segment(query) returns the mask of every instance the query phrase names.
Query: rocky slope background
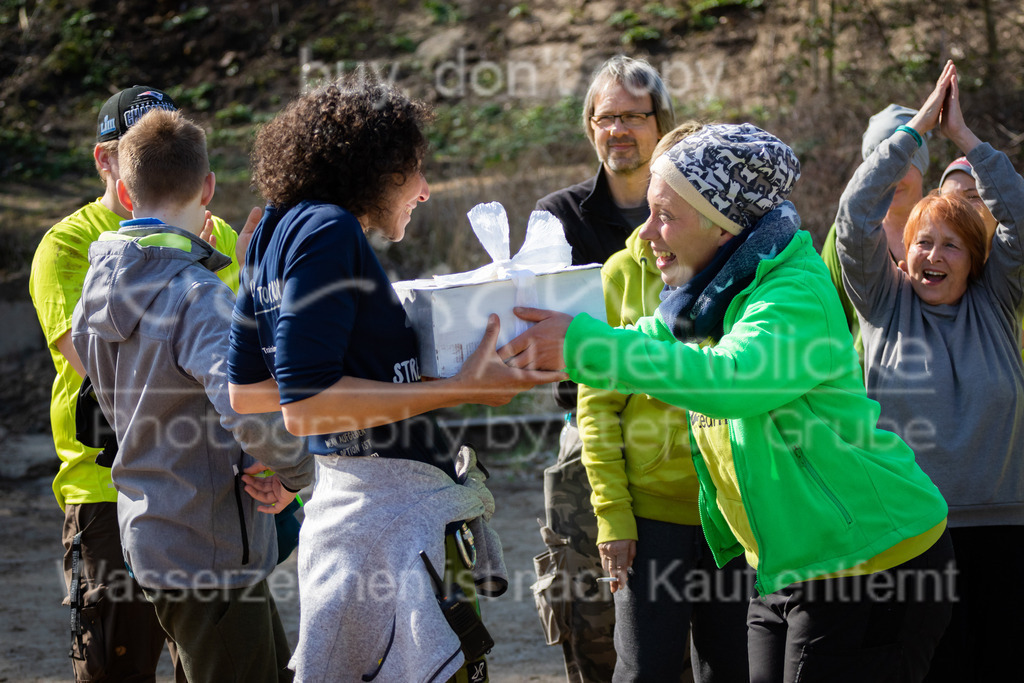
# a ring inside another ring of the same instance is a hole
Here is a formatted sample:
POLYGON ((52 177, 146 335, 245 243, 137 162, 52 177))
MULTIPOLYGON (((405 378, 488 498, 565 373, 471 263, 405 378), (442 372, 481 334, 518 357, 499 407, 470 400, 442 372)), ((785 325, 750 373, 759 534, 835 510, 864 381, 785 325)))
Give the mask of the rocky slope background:
MULTIPOLYGON (((253 131, 308 85, 321 79, 375 72, 436 107, 427 170, 434 196, 416 212, 404 244, 382 248, 382 259, 397 278, 478 267, 487 257, 470 232, 464 211, 480 201, 501 201, 509 210, 516 248, 536 198, 594 172, 594 157, 578 122, 582 96, 594 67, 617 52, 646 58, 662 72, 682 118, 756 123, 791 143, 802 161, 803 175, 792 198, 819 242, 832 221, 841 191, 860 159, 860 135, 869 116, 892 101, 914 107, 924 99, 945 60, 953 57, 961 71, 965 116, 976 131, 1024 168, 1024 6, 1013 0, 987 0, 935 3, 918 0, 541 0, 521 3, 467 0, 341 0, 257 2, 0 0, 0 308, 5 324, 0 340, 0 428, 9 433, 45 432, 51 370, 27 296, 27 275, 34 246, 49 225, 101 192, 91 161, 96 111, 110 93, 138 82, 169 90, 181 108, 207 128, 212 159, 219 181, 213 210, 239 228, 250 205, 261 203, 248 184, 247 153, 253 131)), ((934 140, 926 187, 932 187, 956 150, 946 141, 934 140)))

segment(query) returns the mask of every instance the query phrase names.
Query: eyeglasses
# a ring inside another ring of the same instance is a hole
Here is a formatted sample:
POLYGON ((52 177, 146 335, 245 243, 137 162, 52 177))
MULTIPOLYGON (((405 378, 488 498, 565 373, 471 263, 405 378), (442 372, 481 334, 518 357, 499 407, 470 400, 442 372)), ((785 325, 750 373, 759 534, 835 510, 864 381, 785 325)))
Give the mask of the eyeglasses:
POLYGON ((625 127, 630 128, 639 128, 646 124, 647 117, 655 115, 654 111, 644 113, 634 112, 612 115, 595 115, 590 117, 591 122, 599 128, 604 129, 612 128, 616 119, 620 120, 625 127))

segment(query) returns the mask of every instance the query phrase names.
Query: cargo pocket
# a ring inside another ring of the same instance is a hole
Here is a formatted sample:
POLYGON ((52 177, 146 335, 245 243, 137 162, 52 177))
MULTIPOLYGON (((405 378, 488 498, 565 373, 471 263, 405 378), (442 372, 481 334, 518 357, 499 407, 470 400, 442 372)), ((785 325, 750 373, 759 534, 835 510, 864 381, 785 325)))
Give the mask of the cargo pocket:
POLYGON ((574 552, 568 545, 568 539, 553 533, 549 527, 543 527, 541 531, 545 541, 549 546, 548 550, 534 557, 534 567, 538 579, 531 587, 547 645, 560 644, 568 639, 571 633, 571 621, 572 603, 570 567, 570 554, 574 552))
POLYGON ((106 653, 104 631, 104 598, 102 594, 104 588, 84 592, 81 596, 79 604, 70 604, 71 628, 71 645, 69 656, 72 660, 77 681, 96 681, 105 679, 106 653))

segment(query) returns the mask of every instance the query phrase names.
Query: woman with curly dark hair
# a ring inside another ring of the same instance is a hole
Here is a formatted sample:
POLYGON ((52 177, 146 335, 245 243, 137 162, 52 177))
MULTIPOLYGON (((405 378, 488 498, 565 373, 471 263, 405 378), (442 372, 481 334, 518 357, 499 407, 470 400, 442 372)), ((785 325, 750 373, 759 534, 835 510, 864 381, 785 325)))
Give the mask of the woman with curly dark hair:
POLYGON ((349 91, 332 84, 295 101, 259 132, 253 153, 253 181, 266 201, 277 208, 290 208, 302 201, 322 201, 342 206, 356 217, 365 216, 371 219, 367 229, 380 228, 391 208, 388 195, 412 176, 413 183, 409 189, 418 201, 425 201, 429 193, 419 168, 427 149, 427 141, 420 128, 432 117, 425 105, 405 99, 398 90, 381 86, 349 91))
MULTIPOLYGON (((427 146, 421 127, 430 114, 387 84, 365 83, 353 86, 330 85, 301 96, 258 133, 253 154, 254 179, 269 204, 246 256, 246 280, 236 303, 228 371, 233 408, 241 412, 282 411, 288 430, 306 436, 317 465, 317 485, 306 511, 299 544, 300 638, 291 664, 299 680, 447 680, 464 664, 459 639, 446 623, 418 553, 423 550, 437 568, 457 569, 458 556, 472 573, 465 586, 485 594, 500 594, 507 585, 496 538, 481 520, 488 518, 494 507, 470 448, 455 454, 428 411, 463 403, 504 404, 520 391, 560 377, 560 373, 528 372, 507 367, 496 354, 497 316, 492 316, 480 346, 455 377, 420 383, 416 339, 392 286, 363 233, 374 231, 395 242, 402 239, 414 208, 430 194, 420 166, 427 146), (466 528, 476 531, 475 550, 466 528)), ((478 672, 486 671, 483 659, 468 663, 478 672)), ((249 487, 261 485, 247 476, 249 487)))

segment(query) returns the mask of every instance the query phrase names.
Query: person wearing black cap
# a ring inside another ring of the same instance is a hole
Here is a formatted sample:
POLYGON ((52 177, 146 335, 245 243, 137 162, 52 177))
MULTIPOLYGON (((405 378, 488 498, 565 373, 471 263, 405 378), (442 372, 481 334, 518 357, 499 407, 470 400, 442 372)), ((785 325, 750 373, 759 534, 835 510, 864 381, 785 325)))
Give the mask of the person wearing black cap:
POLYGON ((97 142, 117 141, 143 115, 152 109, 163 109, 169 111, 178 110, 172 99, 161 91, 144 86, 133 86, 110 97, 101 108, 98 120, 97 142))
MULTIPOLYGON (((88 265, 88 248, 102 233, 118 230, 120 221, 132 217, 117 198, 116 185, 119 175, 117 150, 119 138, 146 112, 154 108, 176 110, 174 102, 165 92, 146 86, 133 86, 110 97, 99 110, 94 160, 105 189, 104 195, 57 223, 45 233, 33 257, 29 289, 57 374, 52 389, 51 422, 56 452, 62 463, 53 483, 53 491, 64 512, 64 570, 77 629, 72 635, 71 656, 76 680, 121 680, 136 676, 153 676, 165 638, 153 610, 125 570, 116 517, 116 492, 111 481, 110 469, 95 463, 100 449, 87 447, 76 438, 75 405, 85 371, 69 337, 73 310, 80 297, 88 265), (113 588, 119 590, 115 600, 107 592, 113 588)), ((237 292, 240 260, 235 252, 239 238, 228 223, 213 217, 214 245, 235 259, 216 275, 237 292)), ((260 215, 255 210, 242 234, 250 233, 260 215)))

